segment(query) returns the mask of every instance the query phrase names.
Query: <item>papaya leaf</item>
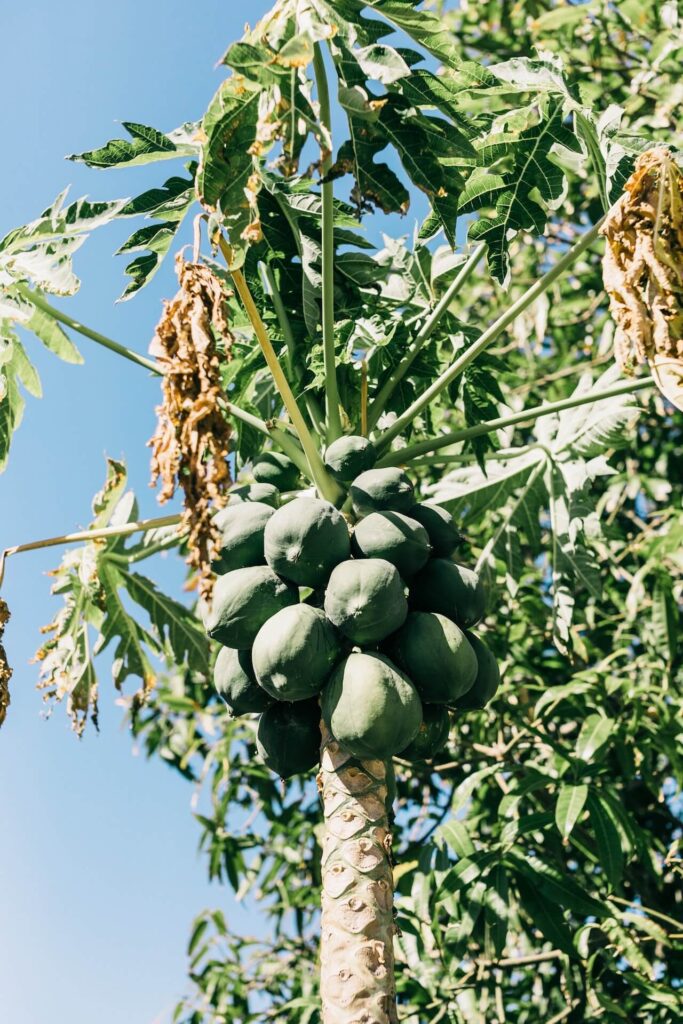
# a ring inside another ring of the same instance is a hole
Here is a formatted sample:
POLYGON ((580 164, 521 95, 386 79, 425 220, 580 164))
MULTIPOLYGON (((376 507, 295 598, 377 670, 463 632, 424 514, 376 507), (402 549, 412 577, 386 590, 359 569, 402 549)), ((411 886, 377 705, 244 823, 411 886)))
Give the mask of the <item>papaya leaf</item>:
POLYGON ((122 583, 130 596, 149 616, 159 639, 163 644, 169 659, 178 666, 185 665, 191 668, 207 672, 209 648, 205 632, 196 614, 186 607, 162 592, 153 581, 138 573, 127 571, 121 571, 122 583))
POLYGON ((13 434, 22 421, 25 404, 22 388, 34 397, 41 397, 42 391, 40 382, 37 372, 29 360, 19 339, 7 320, 0 320, 0 472, 4 469, 7 463, 13 434))
POLYGON ((189 123, 167 134, 151 127, 133 122, 122 122, 122 126, 128 133, 131 139, 117 139, 109 141, 102 147, 79 154, 71 154, 66 159, 85 163, 88 167, 103 168, 140 166, 160 161, 196 155, 198 148, 198 142, 192 140, 196 133, 196 125, 189 123))
POLYGON ((556 149, 576 150, 579 145, 573 133, 565 126, 563 103, 551 100, 546 107, 538 105, 538 121, 520 131, 495 132, 477 143, 479 169, 475 170, 461 194, 460 213, 465 214, 494 208, 493 215, 485 214, 470 226, 469 239, 487 241, 487 255, 492 274, 502 284, 509 279, 509 239, 522 229, 542 234, 550 210, 554 209, 561 200, 566 189, 565 171, 556 161, 556 149), (507 168, 503 173, 495 171, 501 159, 507 168))
POLYGON ((127 203, 126 199, 93 203, 84 197, 65 206, 67 193, 65 189, 37 219, 8 233, 0 242, 0 278, 5 286, 14 281, 29 281, 31 285, 52 294, 71 295, 78 290, 80 283, 73 270, 72 259, 74 253, 86 240, 89 232, 110 222, 119 216, 127 203))

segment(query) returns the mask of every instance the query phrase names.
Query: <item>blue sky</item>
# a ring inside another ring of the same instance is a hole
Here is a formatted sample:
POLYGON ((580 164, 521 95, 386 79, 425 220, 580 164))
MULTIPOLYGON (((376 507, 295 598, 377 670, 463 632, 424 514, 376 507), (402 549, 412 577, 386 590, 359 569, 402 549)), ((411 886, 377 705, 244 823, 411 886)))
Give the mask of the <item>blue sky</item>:
MULTIPOLYGON (((185 945, 193 915, 205 906, 222 906, 232 923, 245 922, 228 890, 208 885, 190 807, 191 788, 162 765, 134 756, 103 664, 101 733, 75 739, 61 710, 44 722, 31 657, 40 642, 39 627, 51 620, 58 607, 45 574, 62 555, 55 549, 11 560, 3 593, 14 613, 5 640, 14 670, 11 710, 0 736, 0 791, 4 816, 0 852, 0 1017, 15 1024, 147 1024, 165 1019, 185 984, 185 945)), ((73 194, 105 198, 134 194, 158 176, 158 171, 96 172, 63 160, 65 154, 82 151, 119 134, 115 121, 129 119, 168 129, 200 115, 223 74, 215 65, 226 46, 269 7, 267 0, 246 3, 167 0, 123 0, 99 8, 82 0, 38 1, 28 4, 3 4, 0 19, 5 100, 0 115, 2 138, 0 233, 37 215, 68 182, 73 194)), ((103 480, 105 454, 125 457, 145 515, 158 509, 148 486, 148 449, 159 385, 140 369, 83 341, 84 367, 64 366, 29 339, 27 345, 43 379, 44 399, 29 399, 7 471, 0 479, 0 547, 87 526, 92 496, 103 480)), ((66 307, 72 314, 140 351, 145 351, 159 312, 161 297, 175 289, 170 265, 134 302, 113 305, 124 284, 123 259, 110 256, 131 229, 131 224, 94 235, 76 259, 84 288, 66 307)), ((170 561, 158 574, 172 582, 179 578, 170 561)))

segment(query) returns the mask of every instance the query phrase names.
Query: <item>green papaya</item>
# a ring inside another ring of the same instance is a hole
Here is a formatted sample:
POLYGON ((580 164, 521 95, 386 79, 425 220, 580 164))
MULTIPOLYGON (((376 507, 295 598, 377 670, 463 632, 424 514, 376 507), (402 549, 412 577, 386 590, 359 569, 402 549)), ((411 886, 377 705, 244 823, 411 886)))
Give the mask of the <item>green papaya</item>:
POLYGON ((402 581, 395 567, 385 560, 373 558, 344 561, 335 567, 330 577, 325 596, 324 609, 329 620, 354 644, 363 645, 377 643, 401 626, 407 615, 407 604, 402 581))
POLYGON ((409 515, 423 526, 426 530, 431 544, 433 558, 449 558, 462 541, 462 537, 450 512, 441 506, 428 503, 418 503, 411 508, 409 515))
POLYGON ((214 519, 214 524, 219 532, 219 553, 212 563, 214 573, 221 574, 240 568, 265 564, 264 547, 264 531, 266 523, 274 513, 274 509, 265 503, 253 501, 230 504, 218 512, 214 519))
POLYGON ((257 749, 265 764, 283 780, 294 775, 310 771, 318 762, 321 741, 320 724, 320 708, 316 699, 294 703, 274 703, 261 715, 257 732, 257 749))
POLYGON ((279 491, 272 483, 260 483, 256 482, 254 483, 237 484, 230 489, 229 496, 229 504, 231 505, 243 502, 260 502, 275 508, 279 507, 280 502, 279 491))
POLYGON ((475 625, 483 618, 486 604, 486 591, 477 573, 448 559, 437 558, 430 560, 412 582, 410 593, 411 607, 417 610, 436 612, 446 616, 454 621, 462 628, 469 628, 475 625))
POLYGON ((258 483, 267 483, 273 485, 280 491, 291 491, 298 487, 300 480, 299 471, 295 464, 283 453, 273 450, 269 450, 262 453, 254 464, 252 470, 254 478, 258 483))
POLYGON ((436 704, 450 704, 463 694, 472 686, 477 674, 477 658, 463 631, 453 622, 443 615, 429 612, 410 612, 403 626, 389 641, 389 654, 410 677, 424 702, 436 704))
POLYGON ((356 525, 352 538, 352 551, 356 558, 382 558, 394 565, 404 579, 410 578, 424 566, 430 556, 430 546, 428 534, 424 527, 413 519, 401 513, 388 511, 369 514, 356 525))
POLYGON ((342 483, 348 483, 352 481, 360 474, 373 468, 377 458, 377 454, 374 444, 368 439, 362 436, 348 435, 335 440, 327 449, 324 458, 325 465, 335 479, 342 483))
POLYGON ((227 705, 233 717, 262 712, 272 704, 272 697, 256 682, 249 651, 222 647, 217 656, 213 676, 215 688, 227 705))
POLYGON ((274 571, 297 584, 315 589, 326 582, 332 570, 336 565, 350 556, 350 538, 345 518, 328 502, 310 497, 300 497, 289 502, 278 509, 266 525, 264 536, 265 559, 274 571))
POLYGON ((278 700, 293 702, 312 697, 319 693, 341 653, 340 641, 334 629, 321 610, 306 604, 299 604, 281 610, 265 622, 256 636, 252 651, 253 665, 256 678, 261 687, 278 700))
POLYGON ((250 648, 259 630, 266 620, 283 608, 299 602, 298 588, 280 578, 267 566, 257 566, 237 569, 217 578, 210 606, 204 610, 204 625, 209 636, 223 645, 240 649, 250 648))
POLYGON ((353 509, 357 517, 362 517, 376 511, 385 511, 408 512, 414 503, 414 492, 412 483, 403 471, 395 467, 375 469, 364 472, 354 479, 350 486, 350 493, 353 509))
POLYGON ((413 763, 431 759, 443 750, 448 740, 450 728, 450 719, 447 709, 441 705, 431 704, 423 704, 423 720, 414 739, 398 756, 413 763))
POLYGON ((500 671, 495 657, 486 644, 474 634, 467 632, 466 636, 477 658, 477 675, 470 689, 458 698, 451 706, 457 710, 480 709, 485 707, 495 695, 500 685, 500 671))
POLYGON ((323 690, 321 701, 323 718, 335 739, 357 757, 386 760, 406 747, 417 733, 422 717, 422 706, 414 685, 389 659, 380 654, 353 652, 337 666, 323 690))

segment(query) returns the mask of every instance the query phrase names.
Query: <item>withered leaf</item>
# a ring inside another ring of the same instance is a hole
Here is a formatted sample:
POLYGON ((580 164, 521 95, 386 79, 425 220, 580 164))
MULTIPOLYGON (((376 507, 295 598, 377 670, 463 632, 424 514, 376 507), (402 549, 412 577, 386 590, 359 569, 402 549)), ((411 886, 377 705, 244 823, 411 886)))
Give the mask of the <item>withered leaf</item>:
POLYGON ((186 262, 178 257, 176 264, 180 287, 175 297, 166 303, 149 350, 163 368, 162 403, 157 409, 158 422, 155 434, 149 443, 152 449, 151 472, 152 487, 161 481, 160 504, 169 501, 179 485, 184 493, 183 527, 187 530, 189 553, 188 562, 198 573, 200 594, 204 598, 210 597, 213 580, 211 565, 216 539, 212 513, 224 504, 230 480, 228 458, 230 447, 230 423, 218 404, 221 397, 220 360, 215 337, 222 337, 225 354, 229 358, 232 339, 228 319, 226 290, 217 276, 203 264, 186 262))
POLYGON ((662 393, 679 409, 683 409, 683 175, 667 147, 659 146, 641 154, 620 198, 601 229, 607 241, 603 263, 603 277, 605 288, 610 297, 610 309, 616 324, 615 357, 625 372, 632 373, 638 363, 647 362, 662 393))
POLYGON ((10 701, 9 682, 12 676, 13 671, 8 663, 5 650, 2 641, 5 627, 10 617, 10 613, 6 602, 0 597, 0 728, 5 720, 10 701))

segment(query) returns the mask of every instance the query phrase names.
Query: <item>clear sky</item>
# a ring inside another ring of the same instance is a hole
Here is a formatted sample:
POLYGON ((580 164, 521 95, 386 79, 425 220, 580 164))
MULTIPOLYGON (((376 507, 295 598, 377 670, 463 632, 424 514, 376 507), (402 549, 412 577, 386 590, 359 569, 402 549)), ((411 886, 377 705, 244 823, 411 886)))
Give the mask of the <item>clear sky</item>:
MULTIPOLYGON (((191 787, 161 764, 134 756, 103 664, 101 734, 75 739, 61 710, 49 721, 42 721, 40 696, 35 689, 38 668, 28 663, 40 642, 39 627, 52 619, 60 600, 50 597, 46 572, 60 560, 59 549, 14 558, 2 593, 14 613, 5 640, 14 670, 11 711, 0 735, 0 792, 2 803, 0 853, 0 1019, 15 1024, 143 1024, 165 1020, 185 984, 185 947, 192 916, 206 906, 221 906, 233 922, 245 918, 227 890, 208 885, 190 807, 191 787)), ((223 75, 215 65, 225 47, 270 6, 267 0, 193 0, 121 0, 104 6, 76 0, 0 4, 0 50, 3 74, 0 234, 38 215, 68 182, 74 197, 85 194, 101 199, 137 194, 160 170, 96 172, 63 160, 64 155, 93 147, 120 133, 115 121, 129 119, 168 129, 200 115, 223 75)), ((30 399, 6 472, 0 479, 0 547, 87 526, 92 496, 102 483, 105 454, 125 457, 145 515, 158 509, 148 486, 148 440, 159 386, 138 368, 83 341, 84 367, 65 366, 29 339, 28 347, 42 375, 44 399, 30 399)), ((164 296, 175 291, 170 265, 134 302, 113 305, 124 284, 124 259, 110 256, 132 228, 131 223, 94 235, 76 259, 84 289, 65 306, 83 321, 145 352, 164 296)), ((162 566, 168 580, 178 576, 162 566)))

